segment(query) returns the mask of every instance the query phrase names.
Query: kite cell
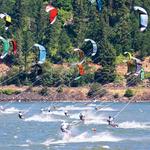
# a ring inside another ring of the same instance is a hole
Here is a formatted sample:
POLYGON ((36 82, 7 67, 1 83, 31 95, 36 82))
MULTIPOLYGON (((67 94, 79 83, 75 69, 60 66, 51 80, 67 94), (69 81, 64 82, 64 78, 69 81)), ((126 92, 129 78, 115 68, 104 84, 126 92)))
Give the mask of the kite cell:
POLYGON ((17 44, 16 40, 12 39, 9 41, 12 43, 13 47, 13 52, 15 56, 17 53, 17 44))
POLYGON ((98 11, 101 12, 102 10, 102 0, 96 0, 97 4, 98 11))
POLYGON ((9 44, 9 40, 7 40, 1 36, 0 35, 0 40, 2 40, 3 44, 3 52, 0 58, 3 59, 7 56, 9 49, 10 45, 9 44))
POLYGON ((148 25, 148 16, 147 11, 143 8, 138 6, 134 6, 134 10, 139 12, 140 21, 139 22, 140 31, 142 32, 145 31, 148 25))
POLYGON ((38 64, 43 64, 45 62, 46 58, 46 51, 45 47, 41 45, 36 43, 36 44, 33 45, 38 48, 39 48, 40 52, 39 53, 39 59, 38 64))
POLYGON ((47 5, 45 11, 48 12, 49 12, 49 16, 50 24, 53 24, 56 20, 58 14, 58 10, 54 7, 50 5, 47 5))
POLYGON ((97 52, 97 45, 95 41, 91 39, 86 39, 83 41, 88 42, 90 41, 92 44, 93 45, 93 49, 92 56, 95 56, 97 52))
POLYGON ((9 30, 8 29, 11 24, 11 20, 12 20, 10 16, 9 15, 5 13, 1 13, 0 16, 0 18, 4 20, 5 22, 5 30, 9 30))

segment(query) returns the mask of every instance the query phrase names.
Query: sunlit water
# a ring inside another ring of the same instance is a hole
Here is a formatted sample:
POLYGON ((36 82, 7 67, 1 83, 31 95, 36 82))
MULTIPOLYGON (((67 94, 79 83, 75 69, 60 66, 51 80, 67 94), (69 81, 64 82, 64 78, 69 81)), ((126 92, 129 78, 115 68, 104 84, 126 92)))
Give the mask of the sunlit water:
POLYGON ((0 150, 87 150, 99 149, 124 150, 150 150, 150 103, 133 103, 129 105, 126 109, 119 114, 115 120, 119 127, 115 128, 108 126, 106 121, 109 115, 114 116, 127 104, 123 103, 94 103, 87 105, 84 103, 76 103, 62 102, 54 103, 42 102, 26 103, 24 102, 20 103, 14 102, 16 103, 0 103, 0 104, 6 108, 5 111, 0 111, 0 150), (70 135, 61 133, 60 129, 60 125, 64 120, 69 123, 75 124, 72 126, 70 135), (45 108, 50 106, 54 106, 57 107, 50 112, 46 111, 42 113, 40 108, 45 108), (79 121, 79 113, 82 112, 86 115, 86 119, 84 123, 79 121), (24 119, 22 120, 18 118, 18 113, 20 110, 24 112, 24 119), (66 109, 71 117, 65 117, 64 112, 66 109), (99 106, 99 111, 94 109, 99 106), (93 131, 94 128, 97 131, 93 131))

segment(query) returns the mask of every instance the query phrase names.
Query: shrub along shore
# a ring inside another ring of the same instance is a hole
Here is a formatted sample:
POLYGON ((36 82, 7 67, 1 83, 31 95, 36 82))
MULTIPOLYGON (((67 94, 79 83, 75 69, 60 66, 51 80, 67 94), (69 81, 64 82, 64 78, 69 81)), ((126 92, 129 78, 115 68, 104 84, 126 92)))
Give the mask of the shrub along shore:
POLYGON ((11 86, 4 86, 0 88, 0 101, 91 101, 98 100, 96 101, 116 102, 128 102, 129 100, 132 102, 149 102, 150 100, 150 96, 149 87, 138 87, 126 88, 122 86, 118 86, 112 85, 102 86, 98 84, 95 84, 90 87, 89 86, 83 87, 31 87, 33 88, 26 86, 21 87, 11 86))

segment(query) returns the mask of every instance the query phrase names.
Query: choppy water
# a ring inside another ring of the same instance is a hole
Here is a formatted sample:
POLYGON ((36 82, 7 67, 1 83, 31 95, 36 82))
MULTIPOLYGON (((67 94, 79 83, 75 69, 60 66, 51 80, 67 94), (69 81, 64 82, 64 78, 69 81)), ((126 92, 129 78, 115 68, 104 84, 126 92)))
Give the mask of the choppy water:
POLYGON ((45 103, 40 102, 28 103, 0 103, 0 105, 7 107, 5 111, 0 112, 0 150, 87 150, 99 149, 101 148, 115 150, 150 150, 150 103, 133 103, 128 106, 124 111, 120 113, 116 120, 119 126, 118 128, 115 128, 108 126, 106 121, 109 115, 114 116, 127 104, 123 103, 94 103, 87 105, 84 103, 68 103, 70 102, 54 103, 47 102, 45 103), (70 123, 79 121, 79 113, 83 111, 86 116, 86 121, 83 123, 79 123, 71 128, 71 136, 65 135, 61 133, 60 129, 60 125, 62 122, 64 120, 70 123), (56 106, 57 109, 50 112, 41 112, 40 109, 50 106, 56 106), (18 114, 19 110, 24 111, 25 118, 22 120, 18 118, 18 114), (66 109, 70 115, 70 118, 65 117, 64 112, 66 109), (99 111, 95 111, 95 106, 103 105, 99 111), (96 127, 96 131, 91 130, 96 127))

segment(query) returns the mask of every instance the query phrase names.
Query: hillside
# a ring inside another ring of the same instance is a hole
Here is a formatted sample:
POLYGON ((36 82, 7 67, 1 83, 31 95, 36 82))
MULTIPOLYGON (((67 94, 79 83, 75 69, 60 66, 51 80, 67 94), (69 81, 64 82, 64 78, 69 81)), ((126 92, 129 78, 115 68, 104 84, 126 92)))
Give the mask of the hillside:
MULTIPOLYGON (((10 78, 12 79, 4 83, 5 85, 28 86, 33 86, 58 87, 63 85, 70 87, 79 87, 91 85, 95 83, 99 83, 103 85, 107 85, 115 83, 125 86, 126 82, 124 76, 127 72, 127 64, 117 63, 115 61, 119 58, 118 62, 123 60, 129 57, 123 53, 126 52, 130 53, 133 57, 141 59, 146 75, 146 79, 142 82, 138 79, 137 83, 141 85, 144 84, 146 87, 149 82, 150 70, 150 43, 149 41, 150 37, 149 22, 148 15, 150 11, 150 3, 146 0, 131 1, 127 0, 103 0, 102 5, 97 3, 96 1, 80 0, 51 0, 53 1, 34 0, 30 1, 24 0, 8 0, 2 2, 0 6, 1 11, 5 17, 0 20, 0 24, 1 28, 0 33, 1 36, 0 41, 0 52, 2 60, 2 64, 0 64, 0 81, 2 82, 10 78), (139 26, 142 23, 139 11, 145 14, 144 26, 139 26), (51 9, 55 12, 53 17, 51 14, 51 9), (11 68, 10 68, 4 64, 10 64, 11 68), (9 18, 9 23, 8 22, 5 18, 9 18), (10 77, 15 76, 14 79, 10 77)), ((140 70, 139 76, 142 71, 140 70)))
POLYGON ((3 76, 7 74, 7 73, 10 69, 10 67, 4 64, 0 64, 0 76, 3 76))

